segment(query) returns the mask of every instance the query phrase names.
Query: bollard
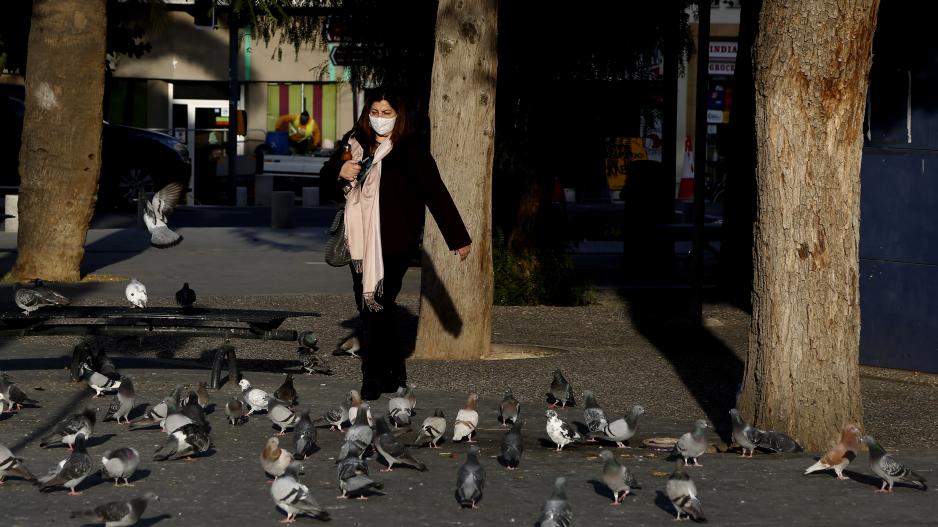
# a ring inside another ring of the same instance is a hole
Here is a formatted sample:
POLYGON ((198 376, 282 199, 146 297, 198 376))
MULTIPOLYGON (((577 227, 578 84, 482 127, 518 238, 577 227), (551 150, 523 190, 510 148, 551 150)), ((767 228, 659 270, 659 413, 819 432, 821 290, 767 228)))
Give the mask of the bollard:
POLYGON ((317 207, 320 205, 319 199, 319 187, 303 187, 302 192, 302 205, 304 208, 317 207))
POLYGON ((18 232, 18 194, 7 194, 5 197, 5 214, 12 216, 12 218, 6 218, 4 221, 4 230, 7 232, 18 232))
POLYGON ((273 177, 268 175, 260 174, 255 175, 255 206, 266 207, 271 205, 271 197, 273 190, 273 177))
POLYGON ((236 189, 236 207, 243 207, 247 206, 247 187, 243 186, 237 186, 236 189))
POLYGON ((293 191, 276 191, 272 193, 271 206, 271 227, 277 229, 285 229, 293 227, 293 208, 295 200, 295 195, 293 191))

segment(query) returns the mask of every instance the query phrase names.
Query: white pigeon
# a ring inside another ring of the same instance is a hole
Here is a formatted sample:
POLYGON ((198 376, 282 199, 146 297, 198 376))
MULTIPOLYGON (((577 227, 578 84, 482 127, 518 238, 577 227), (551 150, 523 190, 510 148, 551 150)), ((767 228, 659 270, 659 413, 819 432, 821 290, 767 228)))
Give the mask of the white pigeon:
POLYGON ((549 437, 557 446, 556 452, 562 451, 563 447, 570 443, 580 440, 581 436, 571 425, 559 418, 557 412, 553 410, 547 410, 545 414, 547 418, 546 431, 549 437))
POLYGON ((146 226, 151 235, 151 246, 162 249, 172 247, 179 244, 183 240, 182 236, 167 227, 167 217, 174 209, 180 200, 184 190, 183 184, 178 182, 171 182, 157 192, 150 201, 145 203, 145 209, 143 217, 146 226))
POLYGON ((146 286, 135 278, 132 278, 125 289, 125 297, 134 307, 141 308, 146 308, 148 299, 146 286))
POLYGON ((470 443, 474 442, 471 437, 475 432, 478 422, 479 416, 476 410, 477 400, 477 393, 470 393, 467 400, 466 406, 458 411, 454 423, 454 429, 453 442, 459 441, 465 438, 470 443))
POLYGON ((239 385, 242 389, 242 395, 243 399, 248 405, 250 409, 247 415, 251 415, 253 412, 261 410, 267 410, 271 397, 267 392, 258 388, 253 388, 247 379, 242 379, 239 383, 239 385))

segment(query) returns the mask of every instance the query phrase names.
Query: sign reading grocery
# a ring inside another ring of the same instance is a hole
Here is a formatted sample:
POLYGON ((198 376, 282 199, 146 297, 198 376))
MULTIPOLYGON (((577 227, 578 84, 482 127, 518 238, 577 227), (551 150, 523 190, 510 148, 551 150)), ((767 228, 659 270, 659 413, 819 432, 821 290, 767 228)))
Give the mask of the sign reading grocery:
POLYGON ((711 75, 733 75, 735 71, 735 62, 710 62, 708 65, 708 73, 711 75))

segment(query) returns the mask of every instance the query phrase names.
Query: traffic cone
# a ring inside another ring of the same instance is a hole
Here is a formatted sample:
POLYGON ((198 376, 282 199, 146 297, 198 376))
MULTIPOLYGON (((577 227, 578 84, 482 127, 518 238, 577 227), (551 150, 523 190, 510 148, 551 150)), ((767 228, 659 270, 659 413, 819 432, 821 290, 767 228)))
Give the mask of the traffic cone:
POLYGON ((678 191, 678 200, 693 200, 694 196, 694 165, 693 150, 691 140, 688 136, 685 142, 685 150, 683 168, 678 191))
POLYGON ((565 198, 564 192, 559 181, 559 178, 555 178, 555 182, 552 194, 552 203, 563 203, 565 198))

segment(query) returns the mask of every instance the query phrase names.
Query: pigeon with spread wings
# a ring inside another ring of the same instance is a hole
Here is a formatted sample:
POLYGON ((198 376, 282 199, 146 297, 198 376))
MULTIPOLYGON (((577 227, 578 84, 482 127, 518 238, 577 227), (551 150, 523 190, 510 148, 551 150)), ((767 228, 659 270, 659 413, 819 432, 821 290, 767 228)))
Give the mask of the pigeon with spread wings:
POLYGON ((171 182, 157 192, 150 201, 145 203, 144 220, 148 230, 151 234, 151 246, 162 249, 172 247, 179 244, 183 240, 182 236, 170 229, 167 224, 167 217, 171 214, 183 195, 185 188, 181 182, 171 182))

